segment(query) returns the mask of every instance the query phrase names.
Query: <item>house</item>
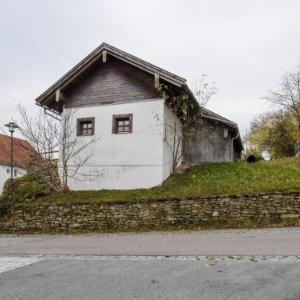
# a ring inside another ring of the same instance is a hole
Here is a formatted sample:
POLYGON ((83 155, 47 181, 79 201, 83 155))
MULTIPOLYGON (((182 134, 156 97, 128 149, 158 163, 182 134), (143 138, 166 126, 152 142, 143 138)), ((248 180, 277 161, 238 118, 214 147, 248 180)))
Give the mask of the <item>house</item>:
MULTIPOLYGON (((31 161, 34 150, 28 142, 22 139, 17 138, 13 138, 13 177, 15 178, 23 176, 27 173, 27 169, 31 161)), ((11 140, 10 136, 0 134, 0 194, 2 193, 4 184, 11 176, 11 140)))
MULTIPOLYGON (((76 177, 69 179, 69 189, 75 190, 123 189, 148 188, 161 184, 172 172, 175 162, 173 158, 175 133, 169 130, 168 124, 177 124, 177 131, 180 132, 182 125, 181 120, 166 103, 165 99, 158 87, 165 85, 175 94, 183 91, 188 94, 189 98, 201 112, 202 125, 195 129, 195 135, 191 138, 185 140, 176 147, 181 156, 178 160, 178 165, 183 162, 195 163, 219 161, 232 161, 238 159, 243 148, 237 124, 200 106, 187 85, 185 79, 107 44, 103 43, 50 87, 36 99, 36 103, 50 113, 64 114, 72 110, 74 118, 72 127, 77 128, 76 133, 79 141, 87 140, 93 137, 97 137, 95 143, 91 143, 86 151, 93 154, 76 177)), ((75 167, 71 161, 69 168, 75 167)))

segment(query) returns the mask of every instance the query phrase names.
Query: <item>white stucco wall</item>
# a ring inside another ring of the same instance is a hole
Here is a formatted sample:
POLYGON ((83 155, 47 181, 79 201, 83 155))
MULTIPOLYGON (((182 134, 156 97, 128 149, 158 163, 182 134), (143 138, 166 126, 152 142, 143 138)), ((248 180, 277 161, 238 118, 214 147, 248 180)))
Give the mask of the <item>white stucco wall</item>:
MULTIPOLYGON (((10 168, 10 166, 0 165, 0 195, 2 194, 3 190, 4 183, 11 177, 10 168)), ((15 169, 16 171, 16 176, 13 177, 15 178, 20 177, 25 175, 26 174, 26 170, 16 167, 15 166, 13 174, 15 174, 15 169)))
POLYGON ((181 156, 182 152, 182 140, 181 142, 182 134, 182 128, 180 120, 176 117, 174 113, 164 104, 164 126, 163 149, 163 180, 167 179, 172 173, 173 165, 174 141, 175 136, 175 147, 179 146, 178 150, 178 154, 177 156, 179 159, 178 163, 181 164, 182 158, 181 156))
MULTIPOLYGON (((163 99, 154 99, 150 100, 120 104, 77 108, 73 114, 73 126, 76 127, 76 122, 77 118, 95 117, 95 136, 98 140, 81 153, 82 158, 92 154, 91 158, 85 166, 81 168, 78 174, 75 178, 69 178, 69 189, 74 190, 124 189, 147 188, 161 184, 163 180, 163 131, 164 103, 163 99), (115 114, 129 114, 133 114, 133 132, 129 134, 112 134, 112 116, 115 114)), ((92 137, 78 137, 79 140, 86 141, 92 137)))

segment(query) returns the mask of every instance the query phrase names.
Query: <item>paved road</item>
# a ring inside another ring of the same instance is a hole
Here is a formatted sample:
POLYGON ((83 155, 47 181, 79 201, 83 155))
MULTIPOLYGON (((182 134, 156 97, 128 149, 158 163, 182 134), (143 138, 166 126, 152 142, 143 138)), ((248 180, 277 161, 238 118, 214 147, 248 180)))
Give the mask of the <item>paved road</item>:
MULTIPOLYGON (((221 258, 177 260, 172 258, 164 259, 132 258, 114 259, 92 257, 88 258, 68 257, 56 258, 38 257, 39 261, 31 261, 38 258, 28 257, 27 265, 16 269, 0 273, 0 299, 41 299, 45 300, 52 299, 120 299, 124 300, 131 299, 212 299, 216 300, 221 299, 273 299, 300 299, 300 260, 296 258, 290 258, 254 261, 247 259, 241 259, 221 258)), ((12 260, 12 256, 6 259, 12 260)))
POLYGON ((5 235, 0 235, 0 255, 9 254, 29 254, 58 255, 62 254, 81 255, 195 255, 300 255, 300 228, 290 228, 286 229, 244 230, 202 231, 167 233, 125 234, 116 234, 66 235, 27 235, 23 236, 5 235))
POLYGON ((288 229, 210 231, 165 233, 89 235, 0 235, 0 299, 125 299, 268 299, 277 300, 300 299, 300 228, 288 229))

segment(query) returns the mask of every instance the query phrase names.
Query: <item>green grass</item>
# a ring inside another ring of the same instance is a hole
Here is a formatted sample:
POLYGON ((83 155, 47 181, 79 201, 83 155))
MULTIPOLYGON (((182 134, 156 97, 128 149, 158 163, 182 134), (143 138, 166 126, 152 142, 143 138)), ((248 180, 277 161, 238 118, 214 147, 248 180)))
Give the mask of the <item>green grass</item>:
POLYGON ((174 198, 202 197, 213 195, 227 195, 242 194, 265 193, 277 191, 300 191, 300 158, 290 158, 272 161, 262 161, 254 164, 240 163, 220 163, 203 165, 194 167, 188 170, 183 174, 170 177, 162 186, 149 189, 125 190, 79 191, 66 194, 61 194, 49 197, 44 197, 34 201, 40 203, 102 203, 116 201, 131 201, 157 199, 174 198))

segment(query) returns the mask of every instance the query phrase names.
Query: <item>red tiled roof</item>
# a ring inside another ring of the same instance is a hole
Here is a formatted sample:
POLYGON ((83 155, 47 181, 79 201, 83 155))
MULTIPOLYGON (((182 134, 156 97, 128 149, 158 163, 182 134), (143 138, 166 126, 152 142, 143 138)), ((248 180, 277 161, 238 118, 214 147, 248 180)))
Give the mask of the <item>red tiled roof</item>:
MULTIPOLYGON (((13 148, 14 166, 25 168, 28 166, 32 158, 32 156, 35 152, 35 151, 31 145, 26 141, 22 139, 17 138, 13 138, 13 148)), ((0 165, 10 165, 11 160, 10 155, 11 151, 11 143, 10 136, 0 134, 0 165)))

